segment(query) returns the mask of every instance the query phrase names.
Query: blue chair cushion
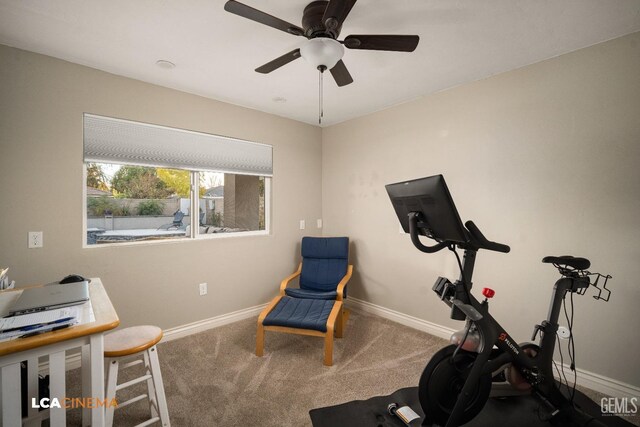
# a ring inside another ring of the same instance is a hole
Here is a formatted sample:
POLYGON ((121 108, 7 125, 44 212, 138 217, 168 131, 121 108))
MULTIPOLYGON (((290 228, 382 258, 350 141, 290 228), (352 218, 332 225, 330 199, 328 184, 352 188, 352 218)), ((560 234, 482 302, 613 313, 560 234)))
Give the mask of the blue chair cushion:
POLYGON ((322 238, 312 237, 305 237, 302 239, 301 252, 303 259, 300 280, 300 289, 313 291, 326 292, 331 292, 336 290, 338 284, 347 272, 348 264, 348 253, 349 241, 347 237, 322 238))
POLYGON ((266 326, 281 326, 302 329, 309 329, 323 332, 327 332, 326 323, 335 302, 334 300, 301 299, 283 296, 276 306, 266 317, 262 324, 266 326))
POLYGON ((337 292, 335 291, 322 292, 304 289, 292 288, 286 288, 285 291, 286 295, 296 298, 312 299, 329 300, 335 300, 337 297, 337 292))
POLYGON ((301 247, 301 255, 305 258, 342 259, 348 259, 348 237, 303 237, 301 247))

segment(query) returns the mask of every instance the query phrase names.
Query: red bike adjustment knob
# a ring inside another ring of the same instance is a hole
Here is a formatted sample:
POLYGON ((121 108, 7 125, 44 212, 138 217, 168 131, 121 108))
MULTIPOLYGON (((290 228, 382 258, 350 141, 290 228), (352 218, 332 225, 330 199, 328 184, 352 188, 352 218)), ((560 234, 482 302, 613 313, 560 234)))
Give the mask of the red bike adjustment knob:
POLYGON ((495 295, 495 291, 493 289, 489 288, 483 288, 482 293, 486 298, 491 298, 495 295))

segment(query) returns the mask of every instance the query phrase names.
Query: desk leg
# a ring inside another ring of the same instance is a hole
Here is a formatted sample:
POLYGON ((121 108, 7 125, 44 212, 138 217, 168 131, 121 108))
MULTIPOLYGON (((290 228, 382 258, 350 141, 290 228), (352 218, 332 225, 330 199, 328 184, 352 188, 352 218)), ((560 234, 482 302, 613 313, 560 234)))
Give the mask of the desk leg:
POLYGON ((2 399, 0 403, 2 407, 2 426, 17 426, 21 425, 21 389, 20 362, 1 367, 1 391, 2 399))
MULTIPOLYGON (((88 344, 81 347, 81 373, 82 397, 86 399, 91 398, 91 360, 90 347, 88 344)), ((88 427, 91 423, 90 415, 91 413, 90 409, 86 407, 82 409, 82 427, 88 427)))
MULTIPOLYGON (((58 399, 61 406, 65 404, 64 399, 66 396, 66 381, 65 376, 66 372, 65 365, 65 351, 63 350, 51 354, 49 355, 50 395, 51 399, 56 398, 58 399)), ((52 427, 62 426, 62 427, 66 426, 66 409, 63 407, 50 407, 50 422, 52 427)))
MULTIPOLYGON (((102 402, 104 401, 105 386, 104 377, 104 344, 102 332, 89 336, 90 344, 91 374, 91 397, 102 402)), ((91 423, 92 427, 104 427, 105 415, 105 411, 104 406, 97 406, 91 410, 91 423)))

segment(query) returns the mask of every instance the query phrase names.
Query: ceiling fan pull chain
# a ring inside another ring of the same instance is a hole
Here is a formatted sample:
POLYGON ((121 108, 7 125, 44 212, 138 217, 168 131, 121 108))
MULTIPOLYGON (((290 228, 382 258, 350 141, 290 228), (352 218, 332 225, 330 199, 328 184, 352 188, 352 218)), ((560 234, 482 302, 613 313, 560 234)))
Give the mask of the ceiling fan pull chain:
POLYGON ((319 124, 323 123, 322 122, 323 112, 323 73, 322 69, 319 68, 319 124))

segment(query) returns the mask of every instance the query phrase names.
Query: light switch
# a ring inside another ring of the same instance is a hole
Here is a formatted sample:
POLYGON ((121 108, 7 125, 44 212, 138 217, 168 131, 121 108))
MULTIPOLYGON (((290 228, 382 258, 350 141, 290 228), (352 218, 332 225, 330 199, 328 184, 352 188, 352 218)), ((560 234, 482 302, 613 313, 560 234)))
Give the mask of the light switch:
POLYGON ((300 230, 304 230, 305 228, 305 220, 300 220, 300 230))
POLYGON ((318 229, 322 228, 323 224, 322 219, 317 219, 317 228, 320 228, 318 229))

